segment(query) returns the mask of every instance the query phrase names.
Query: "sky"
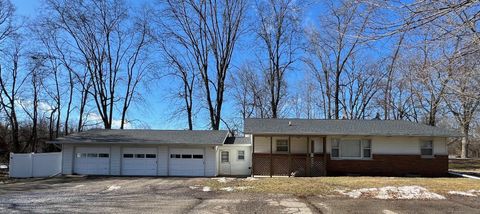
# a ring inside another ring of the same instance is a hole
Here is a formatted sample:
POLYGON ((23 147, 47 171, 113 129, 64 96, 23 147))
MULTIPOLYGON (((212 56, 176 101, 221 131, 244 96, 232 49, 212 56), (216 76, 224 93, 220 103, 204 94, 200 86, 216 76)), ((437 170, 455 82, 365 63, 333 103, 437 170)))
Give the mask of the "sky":
MULTIPOLYGON (((145 127, 155 129, 182 129, 187 127, 185 117, 174 116, 172 109, 176 109, 174 105, 178 105, 169 98, 171 87, 171 79, 164 78, 159 80, 149 81, 148 87, 140 92, 144 95, 145 101, 133 106, 129 109, 128 118, 135 121, 136 125, 143 124, 147 125, 140 128, 145 127)), ((41 4, 42 0, 11 0, 15 5, 17 14, 28 19, 34 18, 37 13, 41 8, 41 4)), ((254 60, 254 58, 250 59, 252 55, 249 51, 250 47, 243 45, 241 39, 237 45, 237 49, 232 64, 232 72, 242 63, 249 60, 254 60)), ((304 77, 301 65, 297 65, 294 72, 290 72, 287 77, 287 82, 289 82, 289 92, 295 91, 300 82, 304 77)), ((227 121, 231 119, 235 116, 240 116, 234 108, 234 104, 227 91, 226 98, 222 114, 227 121)), ((305 12, 304 23, 308 23, 315 22, 317 14, 321 13, 321 8, 315 5, 311 5, 305 12)), ((209 129, 207 111, 202 111, 196 119, 195 129, 209 129)), ((151 1, 147 0, 126 0, 135 7, 151 1)), ((91 118, 95 118, 94 114, 91 118)), ((222 128, 225 129, 224 125, 222 128)))

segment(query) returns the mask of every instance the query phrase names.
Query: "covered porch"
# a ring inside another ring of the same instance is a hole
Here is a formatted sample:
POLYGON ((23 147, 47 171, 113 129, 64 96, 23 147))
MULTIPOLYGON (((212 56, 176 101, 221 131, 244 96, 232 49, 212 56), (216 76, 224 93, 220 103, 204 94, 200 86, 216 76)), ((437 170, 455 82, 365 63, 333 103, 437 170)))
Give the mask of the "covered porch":
POLYGON ((292 135, 252 135, 252 176, 294 176, 298 177, 321 176, 326 176, 327 152, 326 136, 314 136, 292 135))

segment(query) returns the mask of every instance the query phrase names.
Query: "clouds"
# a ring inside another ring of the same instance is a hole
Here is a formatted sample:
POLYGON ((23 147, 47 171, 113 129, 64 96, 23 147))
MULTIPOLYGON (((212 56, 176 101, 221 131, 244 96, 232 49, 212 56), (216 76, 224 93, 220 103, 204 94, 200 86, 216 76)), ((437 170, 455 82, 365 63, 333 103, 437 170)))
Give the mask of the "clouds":
MULTIPOLYGON (((88 113, 86 117, 86 126, 89 128, 93 126, 94 127, 100 126, 103 127, 103 122, 101 116, 97 113, 88 113)), ((112 129, 119 129, 121 125, 121 120, 119 119, 112 119, 112 129)), ((126 120, 126 122, 124 125, 124 129, 134 129, 133 124, 126 120)))

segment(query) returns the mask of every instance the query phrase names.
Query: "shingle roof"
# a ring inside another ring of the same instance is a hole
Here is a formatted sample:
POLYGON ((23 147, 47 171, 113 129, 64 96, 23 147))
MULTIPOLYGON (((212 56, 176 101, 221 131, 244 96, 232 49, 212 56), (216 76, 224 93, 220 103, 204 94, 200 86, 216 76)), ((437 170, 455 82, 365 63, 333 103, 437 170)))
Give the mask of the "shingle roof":
POLYGON ((51 143, 57 143, 61 144, 66 143, 105 143, 136 144, 206 144, 219 145, 223 144, 228 134, 228 131, 222 130, 217 131, 209 130, 137 130, 133 129, 123 130, 110 130, 96 129, 78 133, 77 133, 64 137, 59 138, 51 143))
POLYGON ((375 136, 413 136, 436 137, 457 137, 462 135, 458 132, 442 128, 401 120, 329 120, 307 119, 253 119, 246 119, 244 125, 244 132, 247 134, 288 134, 311 135, 361 135, 366 136, 370 135, 375 136))
POLYGON ((227 137, 227 140, 226 138, 225 144, 250 144, 251 142, 249 137, 227 137))

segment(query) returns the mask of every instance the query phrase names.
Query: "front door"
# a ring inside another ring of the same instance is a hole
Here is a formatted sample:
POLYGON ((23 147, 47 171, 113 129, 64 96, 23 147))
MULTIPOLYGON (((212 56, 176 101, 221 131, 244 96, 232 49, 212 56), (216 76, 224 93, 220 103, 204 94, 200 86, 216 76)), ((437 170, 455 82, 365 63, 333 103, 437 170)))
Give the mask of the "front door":
POLYGON ((220 173, 218 174, 225 175, 230 175, 231 173, 230 153, 230 152, 226 150, 221 150, 220 153, 220 173))

